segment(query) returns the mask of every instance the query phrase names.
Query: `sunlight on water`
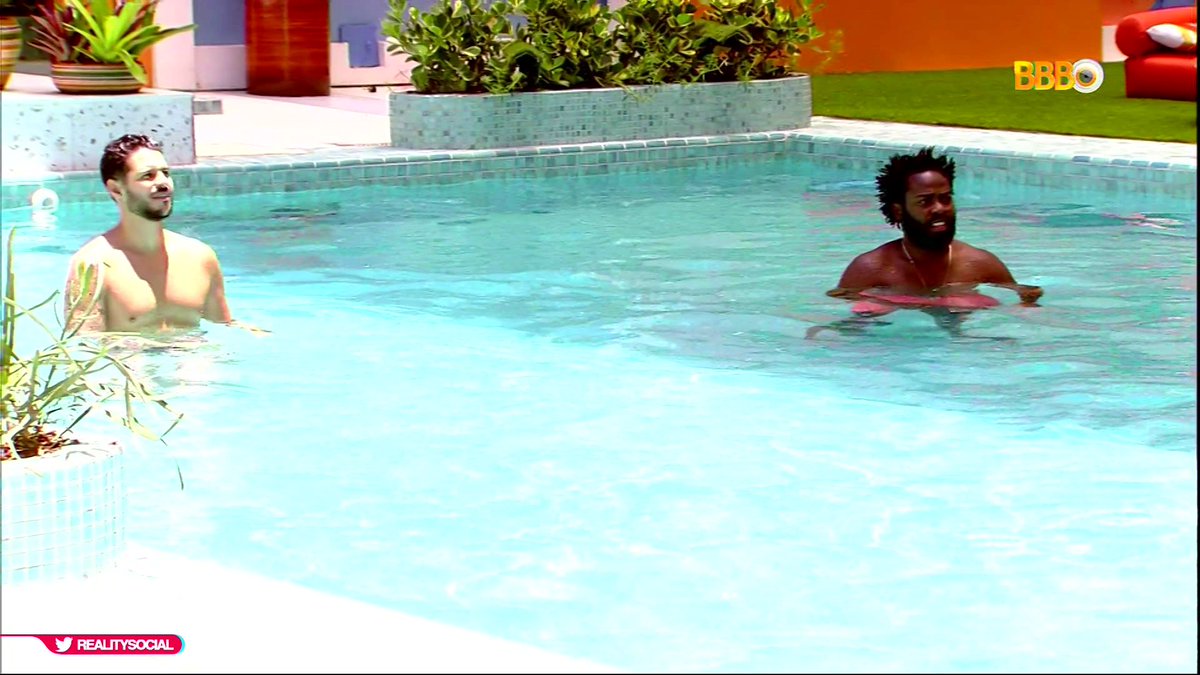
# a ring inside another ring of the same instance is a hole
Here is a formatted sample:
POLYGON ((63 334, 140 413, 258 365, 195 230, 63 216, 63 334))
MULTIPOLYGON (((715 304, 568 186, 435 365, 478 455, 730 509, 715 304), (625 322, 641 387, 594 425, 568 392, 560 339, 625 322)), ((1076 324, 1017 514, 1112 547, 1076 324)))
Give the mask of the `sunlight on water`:
MULTIPOLYGON (((221 199, 182 194, 171 226, 208 242, 220 253, 235 316, 274 331, 265 339, 215 325, 132 359, 186 416, 164 446, 130 440, 130 539, 627 669, 645 671, 1188 670, 1196 667, 1195 205, 958 184, 960 238, 1000 255, 1020 281, 1046 287, 1042 308, 1020 308, 1006 291, 989 290, 1003 305, 969 318, 964 338, 949 336, 922 314, 900 312, 861 335, 825 334, 806 341, 806 329, 846 316, 846 305, 823 295, 853 256, 895 236, 878 215, 869 181, 782 161, 710 171, 683 170, 624 177, 489 182, 443 187, 360 189, 221 199)), ((54 228, 23 228, 17 241, 23 299, 57 289, 69 254, 112 219, 108 208, 62 206, 54 228)), ((5 213, 5 226, 29 215, 5 213)))

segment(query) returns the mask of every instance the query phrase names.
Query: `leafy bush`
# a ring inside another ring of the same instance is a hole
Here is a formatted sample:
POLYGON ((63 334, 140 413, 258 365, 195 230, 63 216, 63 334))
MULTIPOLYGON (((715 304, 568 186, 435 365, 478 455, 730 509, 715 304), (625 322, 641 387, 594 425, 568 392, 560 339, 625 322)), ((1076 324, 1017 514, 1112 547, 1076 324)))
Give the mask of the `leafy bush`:
POLYGON ((593 0, 517 0, 514 9, 524 17, 525 23, 516 28, 514 38, 508 50, 510 56, 527 52, 536 56, 537 76, 532 87, 536 89, 562 89, 587 88, 613 85, 617 62, 610 28, 611 12, 593 0))
POLYGON ((427 12, 407 7, 407 0, 391 0, 388 13, 382 25, 382 32, 388 39, 390 52, 403 51, 415 65, 411 73, 413 87, 421 92, 440 93, 471 93, 512 91, 519 85, 521 71, 512 72, 507 66, 509 60, 504 54, 504 47, 511 37, 510 4, 504 0, 499 0, 485 7, 481 0, 440 0, 439 4, 427 12))
POLYGON ((801 47, 819 35, 808 10, 795 15, 777 0, 709 0, 695 12, 693 43, 697 52, 696 58, 704 64, 701 77, 705 81, 723 81, 780 78, 790 74, 801 47))
POLYGON ((621 7, 615 14, 614 41, 620 66, 619 80, 626 85, 647 84, 684 83, 700 81, 703 76, 703 65, 698 59, 699 53, 696 42, 694 7, 678 0, 636 0, 621 7))
POLYGON ((500 0, 486 7, 481 0, 441 0, 426 12, 407 6, 407 0, 390 0, 389 14, 382 27, 390 53, 405 53, 414 64, 411 81, 417 93, 505 93, 513 91, 784 78, 794 72, 794 62, 803 47, 822 34, 815 26, 808 2, 797 0, 795 11, 774 0, 632 0, 613 12, 591 0, 500 0))

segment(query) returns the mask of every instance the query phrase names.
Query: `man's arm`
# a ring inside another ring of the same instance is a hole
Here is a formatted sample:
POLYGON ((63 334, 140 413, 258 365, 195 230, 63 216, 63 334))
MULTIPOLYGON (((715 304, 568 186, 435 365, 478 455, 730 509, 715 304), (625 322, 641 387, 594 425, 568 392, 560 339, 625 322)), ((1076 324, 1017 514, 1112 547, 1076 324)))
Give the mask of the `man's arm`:
POLYGON ((72 335, 83 333, 102 332, 107 329, 105 306, 104 272, 105 266, 104 262, 85 250, 75 254, 70 261, 64 296, 64 317, 67 334, 72 335))
POLYGON ((861 291, 881 285, 879 278, 878 266, 873 251, 858 256, 851 262, 843 273, 836 287, 825 293, 831 297, 853 300, 862 298, 861 291))
POLYGON ((853 260, 843 273, 836 288, 826 291, 828 296, 857 302, 852 306, 851 311, 860 317, 875 317, 884 315, 896 310, 896 306, 889 303, 882 297, 864 295, 865 290, 887 285, 882 281, 879 271, 878 252, 872 251, 858 256, 853 260))
POLYGON ((216 254, 209 249, 207 263, 210 274, 210 286, 203 313, 205 319, 216 323, 220 323, 235 327, 243 328, 256 335, 264 335, 270 332, 247 324, 242 323, 232 318, 225 295, 223 274, 216 254))
POLYGON ((1015 291, 1019 295, 1021 303, 1027 305, 1036 305, 1038 299, 1044 294, 1041 287, 1017 283, 1010 271, 998 257, 988 252, 983 252, 986 254, 984 265, 983 278, 980 283, 986 283, 1015 291))
POLYGON ((209 292, 204 306, 203 319, 217 323, 231 323, 232 319, 225 295, 223 274, 216 254, 210 250, 206 252, 206 264, 210 277, 209 292))

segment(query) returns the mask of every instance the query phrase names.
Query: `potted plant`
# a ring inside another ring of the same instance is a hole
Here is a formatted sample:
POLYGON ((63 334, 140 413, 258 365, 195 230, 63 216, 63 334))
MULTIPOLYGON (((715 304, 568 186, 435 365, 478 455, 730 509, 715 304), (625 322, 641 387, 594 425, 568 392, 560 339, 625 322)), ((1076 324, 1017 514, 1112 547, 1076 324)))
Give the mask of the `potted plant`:
MULTIPOLYGON (((98 411, 143 437, 160 440, 181 419, 162 398, 153 393, 135 370, 97 338, 77 334, 78 327, 64 326, 56 332, 34 312, 51 303, 57 292, 31 308, 22 307, 17 301, 13 251, 14 230, 10 232, 3 258, 3 303, 0 321, 0 565, 4 582, 56 578, 94 572, 114 562, 124 541, 122 449, 118 442, 90 438, 74 430, 89 413, 98 411), (139 421, 136 410, 146 404, 162 409, 171 420, 165 431, 156 434, 139 421), (48 345, 24 355, 17 352, 18 333, 26 327, 45 331, 48 345)), ((72 309, 91 306, 99 299, 100 269, 84 265, 77 275, 82 281, 67 300, 72 309)))
POLYGON ((155 14, 159 0, 42 0, 32 18, 34 24, 31 45, 48 55, 51 61, 51 78, 57 88, 65 94, 114 94, 135 93, 148 84, 148 77, 138 59, 146 49, 166 38, 195 28, 195 23, 165 29, 155 24, 155 14))
POLYGON ((22 28, 19 19, 30 16, 33 11, 36 0, 0 0, 0 89, 6 88, 11 75, 19 58, 22 46, 22 28))
POLYGON ((420 149, 487 149, 774 131, 808 126, 811 116, 811 86, 808 76, 795 71, 800 50, 822 34, 815 26, 808 0, 630 0, 614 11, 592 0, 440 0, 427 10, 409 6, 407 0, 390 0, 390 11, 381 28, 391 54, 402 53, 414 64, 411 73, 413 90, 390 93, 392 146, 420 149))

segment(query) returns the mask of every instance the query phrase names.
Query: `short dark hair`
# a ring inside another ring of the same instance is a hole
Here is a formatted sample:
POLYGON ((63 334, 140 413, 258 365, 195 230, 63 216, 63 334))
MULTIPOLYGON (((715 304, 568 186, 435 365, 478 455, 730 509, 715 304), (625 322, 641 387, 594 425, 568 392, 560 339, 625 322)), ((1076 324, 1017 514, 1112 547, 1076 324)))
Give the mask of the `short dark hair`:
POLYGON ((913 175, 930 171, 936 171, 942 174, 953 188, 955 169, 955 163, 945 155, 933 156, 934 147, 926 147, 912 155, 899 154, 891 156, 888 162, 879 172, 876 178, 877 194, 881 211, 889 223, 895 225, 899 223, 892 212, 891 205, 897 203, 904 205, 908 179, 913 175))
POLYGON ((162 152, 162 144, 146 135, 138 134, 126 134, 112 141, 106 146, 100 162, 100 170, 102 182, 106 183, 109 178, 120 180, 128 169, 127 163, 128 157, 138 150, 144 148, 162 152))

